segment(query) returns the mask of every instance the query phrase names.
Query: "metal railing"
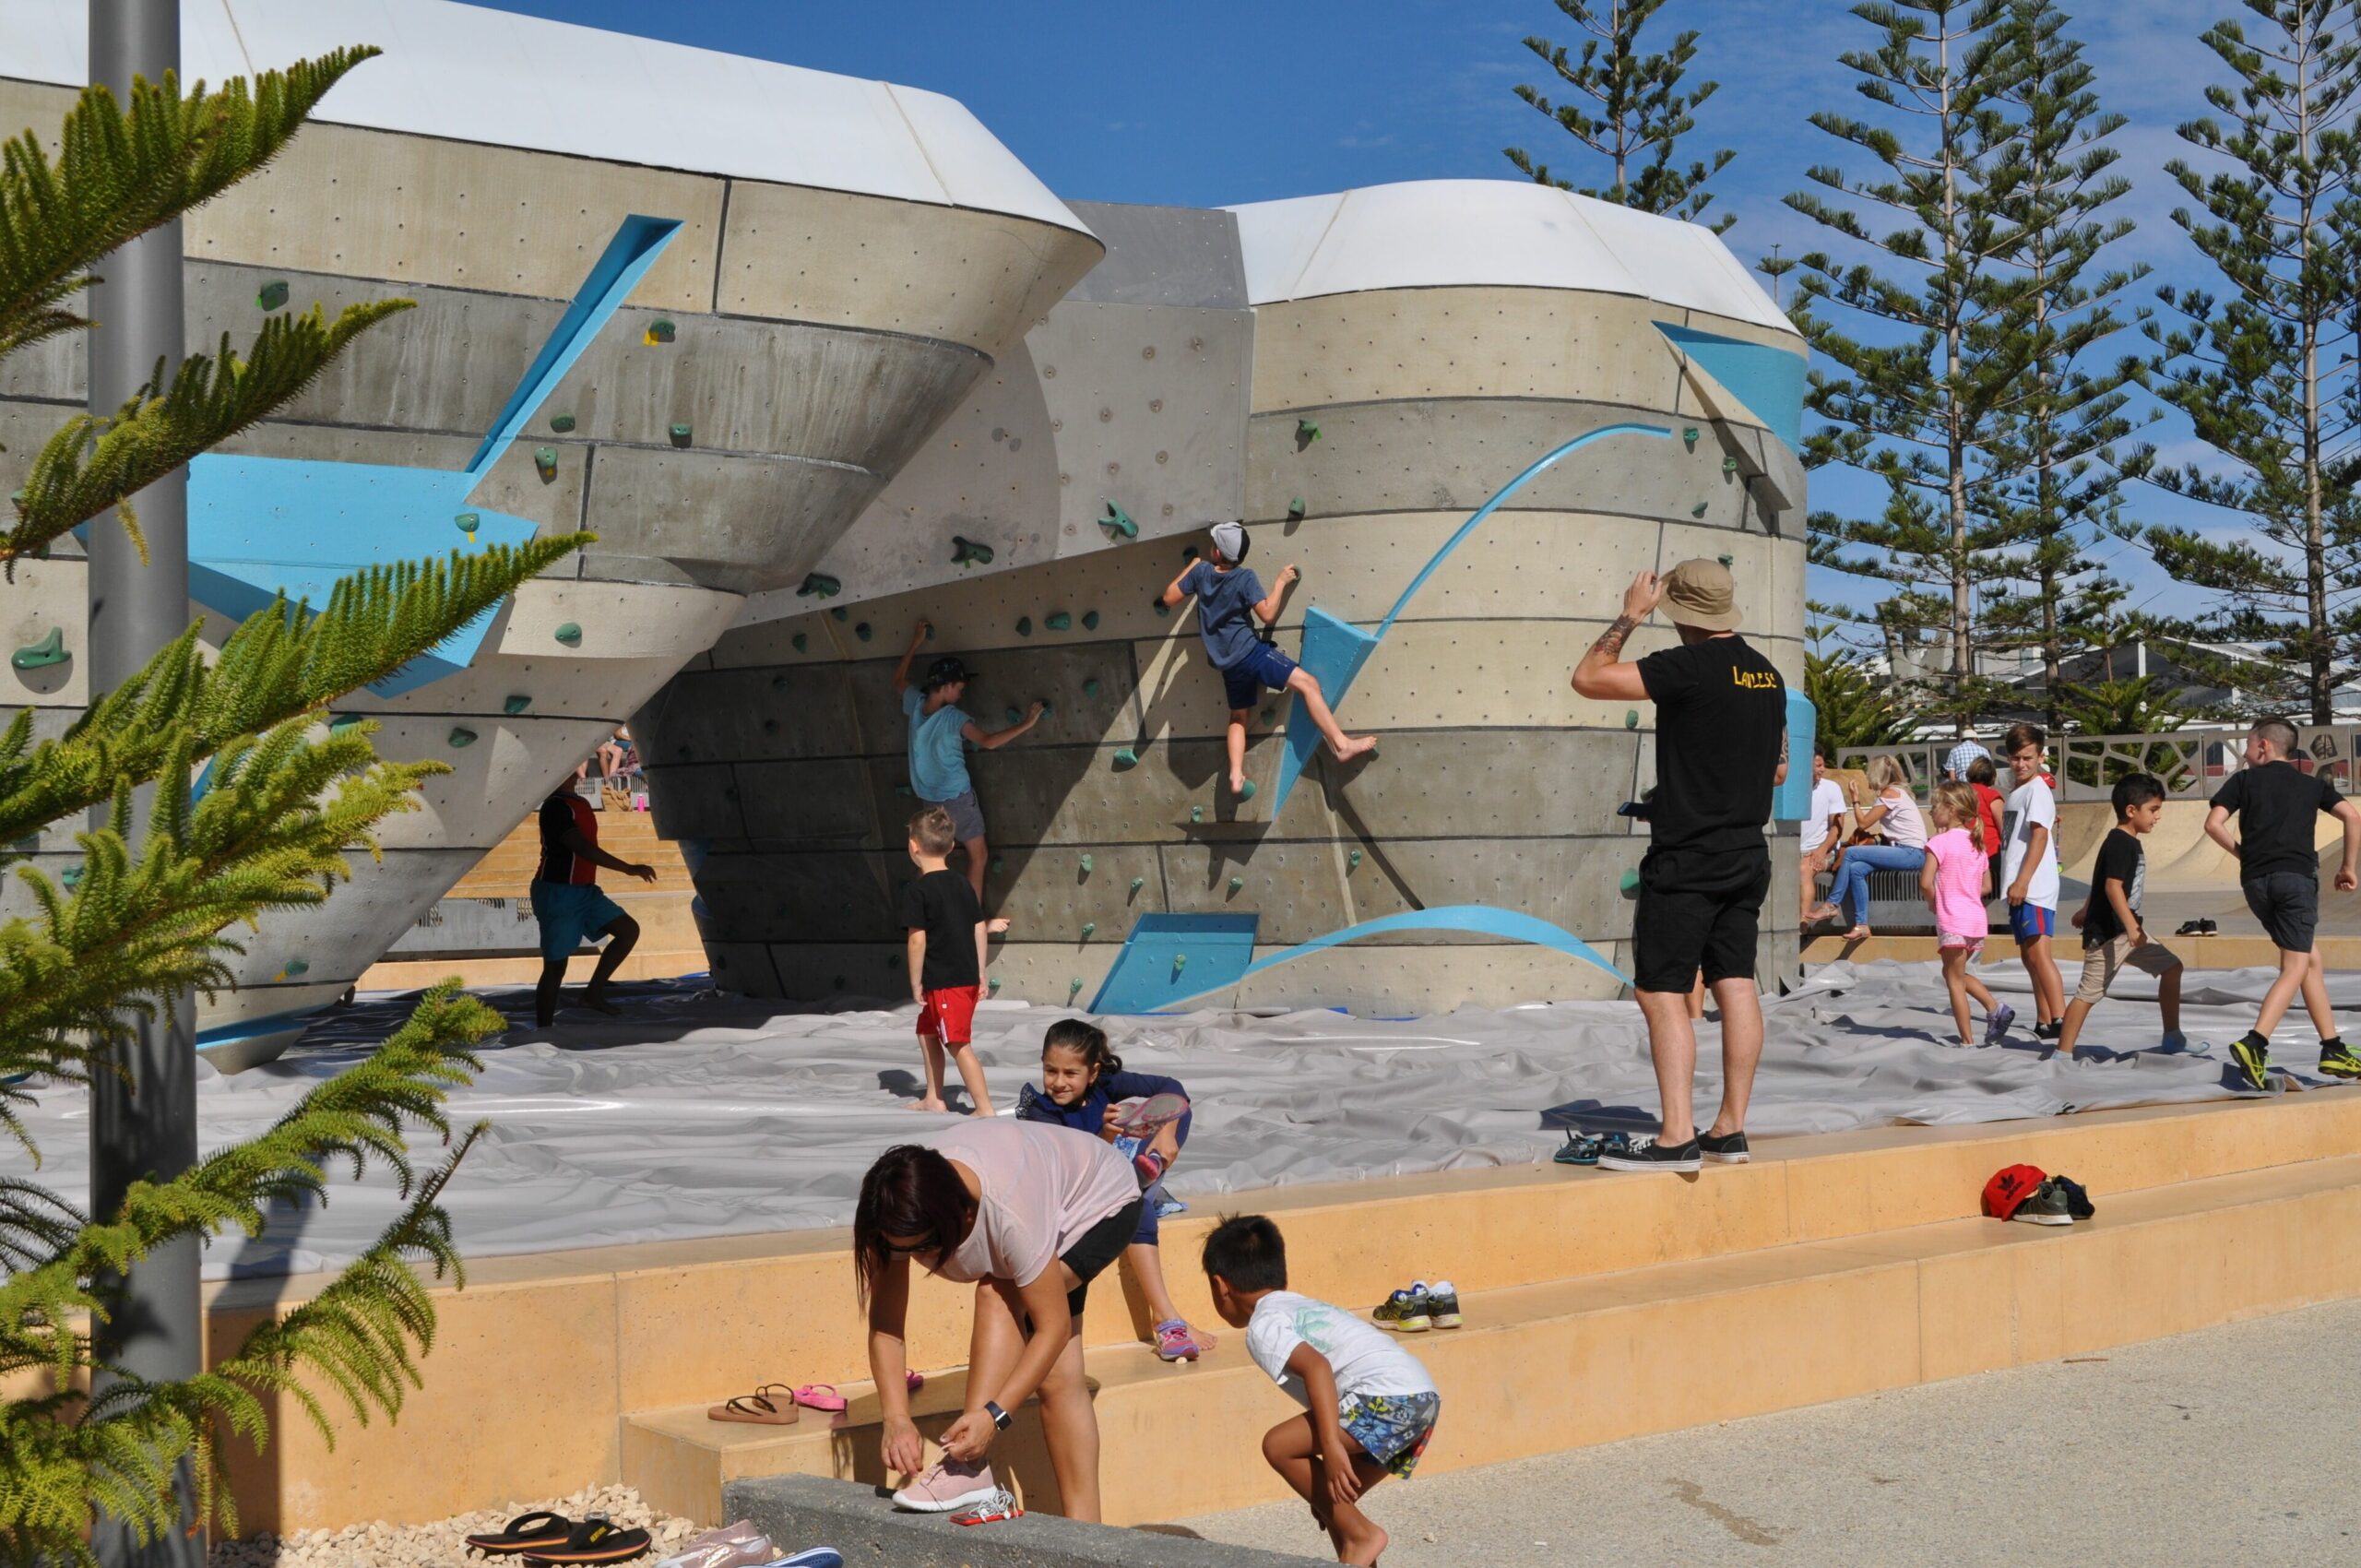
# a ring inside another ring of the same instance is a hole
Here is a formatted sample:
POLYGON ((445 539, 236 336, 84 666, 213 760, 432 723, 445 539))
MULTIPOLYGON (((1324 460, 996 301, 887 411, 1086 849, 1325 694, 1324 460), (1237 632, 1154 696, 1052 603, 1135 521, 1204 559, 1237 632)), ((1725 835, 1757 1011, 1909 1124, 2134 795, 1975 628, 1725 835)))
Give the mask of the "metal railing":
MULTIPOLYGON (((2052 735, 2048 750, 2061 801, 2105 801, 2118 780, 2133 772, 2148 772, 2164 783, 2170 800, 2209 799, 2225 778, 2244 766, 2244 729, 2121 735, 2052 735)), ((2355 755, 2361 753, 2361 725, 2299 727, 2298 767, 2331 778, 2344 792, 2352 792, 2355 755)), ((1892 756, 1901 762, 1913 791, 1923 802, 1942 775, 1943 760, 1959 742, 1957 738, 1894 745, 1840 748, 1834 763, 1841 767, 1862 768, 1874 757, 1892 756)), ((1971 736, 1995 754, 1999 787, 2005 792, 2011 784, 1998 736, 1971 736)))

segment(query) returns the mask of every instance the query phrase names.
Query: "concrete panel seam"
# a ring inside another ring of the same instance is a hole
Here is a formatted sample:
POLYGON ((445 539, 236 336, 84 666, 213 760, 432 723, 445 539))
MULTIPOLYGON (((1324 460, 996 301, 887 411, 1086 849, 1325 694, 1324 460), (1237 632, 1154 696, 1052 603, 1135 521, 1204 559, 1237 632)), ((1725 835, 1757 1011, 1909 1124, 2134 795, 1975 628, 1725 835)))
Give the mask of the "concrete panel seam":
POLYGON ((714 314, 718 320, 765 326, 792 327, 848 336, 914 344, 946 352, 968 356, 979 360, 987 370, 997 364, 994 356, 971 344, 929 335, 817 318, 768 316, 718 309, 714 314))

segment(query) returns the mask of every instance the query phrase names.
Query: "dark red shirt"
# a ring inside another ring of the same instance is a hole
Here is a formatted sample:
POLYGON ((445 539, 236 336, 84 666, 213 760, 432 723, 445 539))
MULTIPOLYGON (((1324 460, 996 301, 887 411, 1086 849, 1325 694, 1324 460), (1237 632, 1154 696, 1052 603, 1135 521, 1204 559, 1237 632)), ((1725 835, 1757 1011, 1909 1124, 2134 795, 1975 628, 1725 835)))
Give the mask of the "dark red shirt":
POLYGON ((574 885, 590 885, 596 881, 596 867, 589 860, 575 853, 566 844, 566 829, 577 829, 584 839, 595 845, 597 838, 597 813, 568 785, 544 801, 538 814, 542 853, 534 880, 574 885))

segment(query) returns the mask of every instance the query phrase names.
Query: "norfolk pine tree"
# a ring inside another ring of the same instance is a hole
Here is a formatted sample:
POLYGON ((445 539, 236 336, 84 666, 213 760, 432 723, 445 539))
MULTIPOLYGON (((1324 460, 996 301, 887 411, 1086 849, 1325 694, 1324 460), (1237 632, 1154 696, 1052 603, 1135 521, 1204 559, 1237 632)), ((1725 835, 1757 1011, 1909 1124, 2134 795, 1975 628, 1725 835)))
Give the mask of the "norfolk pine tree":
POLYGON ((1864 0, 1852 13, 1883 33, 1878 48, 1843 54, 1863 97, 1903 120, 1913 134, 1825 111, 1809 116, 1813 125, 1872 157, 1888 173, 1857 183, 1834 165, 1815 166, 1807 176, 1822 189, 1888 209, 1900 226, 1877 234, 1852 210, 1808 191, 1788 196, 1786 204, 1860 247, 1882 253, 1893 274, 1817 252, 1802 256, 1793 317, 1813 349, 1836 363, 1836 375, 1811 373, 1807 405, 1828 422, 1805 444, 1808 468, 1841 462, 1881 478, 1888 495, 1880 516, 1852 518, 1821 510, 1809 517, 1809 556, 1818 564, 1894 587, 1877 617, 1890 631, 1928 626, 1941 631, 1947 655, 1940 689, 1911 694, 1918 712, 1950 719, 1960 733, 1998 692, 1975 674, 1974 589, 1995 575, 2010 530, 1994 514, 2004 421, 2027 363, 2015 196, 2017 131, 2003 100, 2020 65, 2007 29, 2007 0, 1864 0), (1845 336, 1822 315, 1823 304, 1841 305, 1868 319, 1876 340, 1845 336))
MULTIPOLYGON (((1638 35, 1667 0, 1555 0, 1564 16, 1591 36, 1571 59, 1567 48, 1536 36, 1525 39, 1525 47, 1550 65, 1563 85, 1577 96, 1554 102, 1538 88, 1519 84, 1514 93, 1611 165, 1612 181, 1597 188, 1581 187, 1577 193, 1643 211, 1699 222, 1714 198, 1704 184, 1735 157, 1733 149, 1717 149, 1709 159, 1682 167, 1675 162, 1680 138, 1694 129, 1694 111, 1712 96, 1719 83, 1708 81, 1688 91, 1681 85, 1701 34, 1692 30, 1677 35, 1667 52, 1642 54, 1638 35)), ((1503 153, 1518 170, 1538 184, 1578 189, 1525 149, 1506 148, 1503 153)), ((1726 213, 1709 226, 1718 234, 1737 220, 1726 213)))
POLYGON ((2179 137, 2210 156, 2202 167, 2179 160, 2166 166, 2192 204, 2172 217, 2226 282, 2223 294, 2179 286, 2156 291, 2177 323, 2151 323, 2155 393, 2184 414, 2219 459, 2168 468, 2150 450, 2135 459, 2136 469, 2162 487, 2246 519, 2257 538, 2215 538, 2188 528, 2157 526, 2147 534, 2159 564, 2175 577, 2258 612, 2298 677, 2286 693, 2315 724, 2331 721, 2336 659, 2361 628, 2351 594, 2361 558, 2361 497, 2356 497, 2355 328, 2361 311, 2355 140, 2349 125, 2361 75, 2351 0, 2245 0, 2252 29, 2225 19, 2202 36, 2236 80, 2208 86, 2205 97, 2219 115, 2181 125, 2179 137))
MULTIPOLYGON (((434 1309, 412 1262, 455 1275, 460 1265, 438 1195, 466 1146, 421 1170, 408 1146, 421 1131, 450 1142, 444 1100, 476 1063, 467 1048, 501 1026, 499 1015, 444 985, 363 1064, 319 1085, 261 1136, 217 1150, 172 1180, 135 1183, 115 1213, 92 1216, 33 1180, 0 1178, 0 1382, 32 1392, 0 1405, 0 1553, 14 1563, 91 1562, 87 1533, 98 1504, 147 1538, 184 1526, 172 1489, 180 1464, 193 1462, 201 1523, 235 1528, 214 1446, 222 1431, 266 1443, 274 1396, 303 1410, 332 1442, 331 1401, 355 1420, 397 1413, 434 1331, 434 1309), (373 1159, 394 1171, 409 1206, 320 1294, 256 1330, 197 1378, 149 1384, 113 1367, 104 1394, 84 1394, 96 1365, 89 1324, 110 1313, 113 1278, 160 1243, 192 1234, 259 1233, 270 1203, 321 1198, 332 1168, 359 1172, 373 1159)), ((39 913, 0 924, 0 1126, 39 1158, 19 1112, 43 1095, 78 1093, 106 1071, 128 1014, 152 1016, 184 988, 224 988, 231 925, 321 903, 385 816, 417 806, 416 786, 444 765, 378 759, 370 721, 328 727, 325 706, 413 660, 584 540, 572 535, 347 577, 322 607, 278 605, 257 612, 211 651, 192 628, 57 737, 35 743, 29 710, 0 730, 0 845, 108 804, 109 826, 77 834, 83 873, 70 888, 18 864, 39 913), (160 780, 148 829, 136 845, 124 835, 133 790, 160 780)), ((7 143, 0 165, 0 356, 88 324, 70 308, 106 253, 261 168, 338 77, 374 52, 356 49, 209 90, 137 82, 126 110, 103 88, 89 88, 67 117, 54 161, 32 131, 7 143)), ((299 393, 354 336, 408 303, 392 301, 272 319, 243 357, 225 341, 105 419, 70 418, 35 457, 0 546, 0 570, 12 567, 299 393)))
POLYGON ((2023 304, 2030 396, 2006 412, 1994 465, 2002 476, 1991 501, 2007 534, 2007 576, 2031 584, 2032 594, 2001 598, 1987 605, 1986 630, 2031 638, 2041 650, 2047 727, 2058 731, 2065 714, 2060 663, 2085 608, 2095 609, 2115 586, 2086 552, 2092 540, 2120 531, 2122 473, 2112 448, 2136 428, 2126 410, 2138 368, 2128 357, 2095 366, 2104 344, 2128 325, 2114 304, 2149 268, 2100 268, 2098 253, 2133 230, 2130 220, 2104 215, 2130 189, 2129 180, 2112 171, 2118 153, 2105 144, 2126 119, 2102 111, 2082 45, 2064 31, 2070 18, 2050 0, 2013 0, 2006 24, 2018 61, 2005 93, 2018 122, 2011 219, 2023 239, 2019 255, 2028 287, 2023 304))

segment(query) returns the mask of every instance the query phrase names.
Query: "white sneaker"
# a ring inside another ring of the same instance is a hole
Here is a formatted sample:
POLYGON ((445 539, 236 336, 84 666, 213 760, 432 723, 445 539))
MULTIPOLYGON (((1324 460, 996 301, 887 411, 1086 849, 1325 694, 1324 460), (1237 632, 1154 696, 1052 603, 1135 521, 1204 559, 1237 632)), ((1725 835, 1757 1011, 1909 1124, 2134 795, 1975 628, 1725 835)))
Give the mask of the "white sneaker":
POLYGON ((743 1520, 706 1532, 689 1540, 678 1552, 658 1562, 654 1568, 752 1568, 773 1562, 777 1554, 775 1545, 752 1521, 743 1520))

